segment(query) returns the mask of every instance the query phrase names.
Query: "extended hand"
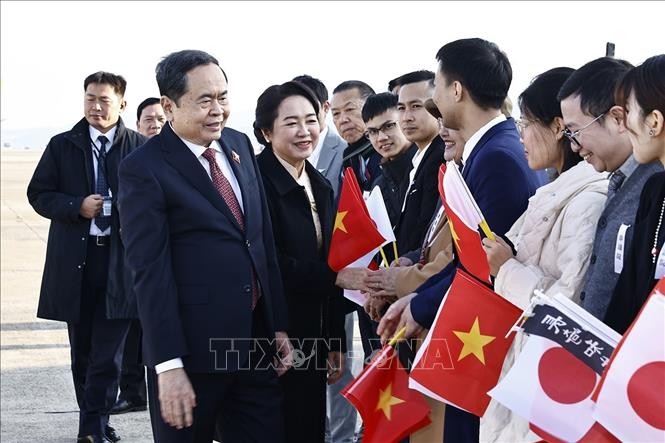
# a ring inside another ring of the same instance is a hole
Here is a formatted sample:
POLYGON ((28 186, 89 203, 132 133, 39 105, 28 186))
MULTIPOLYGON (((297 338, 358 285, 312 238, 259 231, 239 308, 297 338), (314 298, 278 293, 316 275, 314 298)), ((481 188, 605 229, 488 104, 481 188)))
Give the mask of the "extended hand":
POLYGON ((196 405, 196 396, 186 373, 183 368, 178 368, 163 372, 157 375, 158 383, 159 401, 162 418, 167 424, 178 429, 185 427, 193 426, 193 409, 196 405))
POLYGON ((396 282, 398 270, 394 268, 382 268, 375 271, 368 271, 367 277, 363 280, 366 286, 371 289, 373 297, 393 297, 397 295, 396 290, 396 282))
POLYGON ((98 194, 93 194, 86 197, 85 198, 82 203, 79 212, 80 215, 85 218, 91 219, 97 216, 101 211, 103 203, 103 197, 98 194))
POLYGON ((366 292, 369 292, 369 288, 366 287, 365 283, 365 279, 369 270, 366 268, 344 268, 338 272, 335 284, 340 288, 352 290, 358 290, 366 292))
POLYGON ((364 307, 365 312, 369 315, 372 320, 377 322, 381 320, 382 314, 381 316, 382 310, 390 303, 387 299, 379 297, 369 296, 366 300, 364 307))
POLYGON ((411 293, 393 303, 381 319, 377 329, 377 333, 381 338, 382 345, 384 344, 392 337, 399 328, 404 310, 407 308, 411 300, 417 293, 411 293))
POLYGON ((412 260, 408 258, 404 257, 399 257, 398 259, 393 261, 390 266, 393 267, 406 267, 411 266, 414 264, 412 260))
POLYGON ((293 363, 293 349, 288 336, 285 332, 277 331, 275 333, 277 352, 276 371, 278 376, 282 375, 292 367, 293 363))

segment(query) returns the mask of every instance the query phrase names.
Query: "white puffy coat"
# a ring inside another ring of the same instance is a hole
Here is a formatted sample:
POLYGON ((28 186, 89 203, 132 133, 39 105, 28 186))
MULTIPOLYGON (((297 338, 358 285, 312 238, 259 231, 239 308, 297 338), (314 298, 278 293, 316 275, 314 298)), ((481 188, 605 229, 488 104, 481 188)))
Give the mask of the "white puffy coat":
MULTIPOLYGON (((592 249, 597 223, 605 204, 608 185, 607 175, 596 172, 591 165, 583 161, 559 176, 556 180, 542 187, 531 197, 526 211, 515 223, 506 235, 514 243, 517 253, 516 257, 509 260, 501 267, 495 281, 495 291, 522 309, 527 309, 534 290, 540 289, 551 295, 560 293, 578 303, 584 277, 592 249)), ((484 442, 526 442, 542 440, 529 431, 529 423, 493 400, 481 421, 480 440, 484 442)), ((524 337, 518 333, 503 365, 502 376, 509 370, 523 346, 524 337)))

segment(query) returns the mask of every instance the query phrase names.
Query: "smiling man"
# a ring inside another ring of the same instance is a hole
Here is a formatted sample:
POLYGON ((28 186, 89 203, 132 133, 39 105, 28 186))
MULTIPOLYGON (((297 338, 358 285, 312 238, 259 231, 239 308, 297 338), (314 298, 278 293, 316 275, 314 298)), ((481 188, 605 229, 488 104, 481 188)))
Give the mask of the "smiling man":
POLYGON ((604 57, 590 62, 575 71, 563 85, 558 95, 565 126, 564 134, 571 140, 571 148, 577 152, 598 171, 611 173, 606 206, 599 219, 588 269, 580 296, 582 306, 597 318, 603 319, 613 291, 623 266, 623 260, 631 242, 633 233, 632 229, 641 191, 646 180, 653 174, 663 169, 661 165, 651 164, 639 165, 632 155, 632 147, 623 120, 625 111, 614 103, 614 91, 624 74, 632 67, 628 62, 608 57, 604 57))
POLYGON ((115 400, 120 372, 119 361, 130 318, 135 318, 136 314, 131 291, 123 285, 130 277, 123 264, 124 253, 119 235, 118 215, 115 202, 118 189, 117 173, 120 160, 146 140, 143 136, 125 127, 119 114, 127 107, 124 97, 127 82, 121 76, 106 72, 96 72, 84 80, 84 117, 71 130, 53 137, 46 148, 30 182, 27 193, 30 203, 39 214, 51 220, 38 312, 37 317, 67 322, 71 350, 72 372, 77 401, 80 409, 78 439, 79 443, 115 441, 120 439, 108 424, 109 412, 115 400))
POLYGON ((124 161, 120 168, 120 217, 128 264, 133 272, 140 318, 144 335, 144 359, 149 368, 148 383, 151 418, 155 442, 188 442, 211 441, 219 419, 223 441, 283 441, 282 399, 277 376, 289 368, 291 349, 286 331, 286 308, 265 195, 250 141, 246 135, 225 126, 230 112, 226 75, 214 57, 202 51, 186 50, 170 54, 159 63, 156 70, 162 105, 169 121, 160 133, 124 161), (283 363, 274 368, 260 365, 273 360, 258 352, 259 347, 271 356, 277 354, 283 363))
POLYGON ((376 152, 382 157, 381 164, 382 176, 378 181, 392 226, 396 224, 400 216, 402 203, 408 180, 408 173, 412 165, 410 161, 418 148, 407 140, 399 127, 399 114, 397 110, 397 96, 388 92, 378 94, 369 96, 362 109, 362 116, 366 126, 366 135, 376 152))

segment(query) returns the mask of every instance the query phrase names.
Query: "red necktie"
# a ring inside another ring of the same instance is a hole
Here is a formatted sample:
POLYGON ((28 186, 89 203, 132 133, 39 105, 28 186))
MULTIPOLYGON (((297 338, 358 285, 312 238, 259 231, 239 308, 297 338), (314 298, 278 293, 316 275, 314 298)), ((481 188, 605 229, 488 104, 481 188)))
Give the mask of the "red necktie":
MULTIPOLYGON (((215 158, 215 150, 211 148, 207 148, 202 155, 209 162, 211 176, 213 184, 220 195, 228 206, 243 232, 245 231, 244 217, 237 198, 229 181, 224 175, 218 165, 215 158)), ((252 276, 251 286, 252 294, 252 309, 255 308, 259 295, 257 280, 253 265, 251 270, 252 276)))

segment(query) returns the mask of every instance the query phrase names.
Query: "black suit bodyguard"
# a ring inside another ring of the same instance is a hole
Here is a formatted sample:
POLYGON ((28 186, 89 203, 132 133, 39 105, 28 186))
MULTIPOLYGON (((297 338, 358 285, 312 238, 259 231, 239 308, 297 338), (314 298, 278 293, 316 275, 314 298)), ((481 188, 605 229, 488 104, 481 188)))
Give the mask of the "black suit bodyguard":
MULTIPOLYGON (((133 273, 139 313, 144 335, 144 360, 149 369, 149 398, 154 437, 157 442, 211 442, 216 420, 220 419, 223 442, 283 442, 283 427, 281 393, 275 369, 256 368, 256 358, 249 359, 250 346, 259 338, 276 339, 281 358, 291 354, 291 349, 286 330, 286 309, 265 195, 251 145, 246 135, 224 127, 229 114, 226 76, 215 58, 201 51, 188 50, 171 54, 159 63, 156 72, 163 107, 169 121, 159 134, 125 159, 120 167, 119 208, 127 261, 133 273)), ((288 363, 276 372, 287 370, 288 363)))
POLYGON ((30 204, 41 215, 51 220, 38 312, 37 317, 67 322, 71 349, 72 372, 77 400, 80 409, 79 428, 79 442, 117 441, 119 438, 108 424, 108 411, 113 405, 117 391, 122 346, 129 326, 128 319, 136 316, 135 302, 129 286, 131 280, 123 262, 123 247, 119 237, 119 224, 115 201, 118 189, 117 170, 121 159, 146 140, 143 136, 125 127, 119 115, 126 105, 124 99, 126 81, 121 76, 100 71, 85 78, 84 118, 69 131, 53 137, 46 148, 30 182, 27 193, 30 204))

